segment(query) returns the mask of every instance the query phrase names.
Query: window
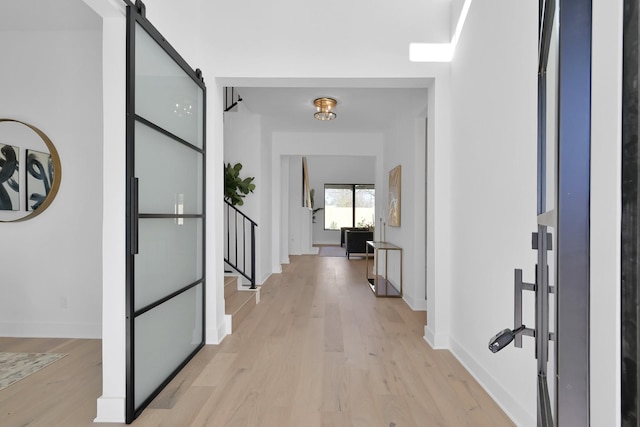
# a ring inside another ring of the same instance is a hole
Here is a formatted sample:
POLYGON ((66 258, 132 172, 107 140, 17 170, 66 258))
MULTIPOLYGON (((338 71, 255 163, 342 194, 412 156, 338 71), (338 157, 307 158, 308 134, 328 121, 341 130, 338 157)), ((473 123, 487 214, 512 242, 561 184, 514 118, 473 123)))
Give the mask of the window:
POLYGON ((326 184, 324 188, 324 196, 325 204, 324 206, 325 230, 338 230, 342 227, 373 227, 375 223, 375 186, 372 184, 326 184))

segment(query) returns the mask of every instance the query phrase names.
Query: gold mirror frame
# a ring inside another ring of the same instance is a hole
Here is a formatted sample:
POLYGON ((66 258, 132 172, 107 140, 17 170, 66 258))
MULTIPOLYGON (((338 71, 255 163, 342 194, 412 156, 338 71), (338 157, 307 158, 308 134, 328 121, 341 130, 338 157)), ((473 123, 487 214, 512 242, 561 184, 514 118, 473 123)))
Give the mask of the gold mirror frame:
POLYGON ((48 149, 53 163, 54 173, 55 173, 50 190, 45 199, 39 207, 23 217, 10 220, 4 220, 0 219, 0 223, 20 222, 34 218, 46 210, 55 198, 59 189, 62 176, 62 171, 60 157, 54 145, 47 135, 35 126, 18 120, 6 118, 0 118, 0 123, 5 122, 11 122, 21 124, 29 128, 37 134, 42 140, 48 149))

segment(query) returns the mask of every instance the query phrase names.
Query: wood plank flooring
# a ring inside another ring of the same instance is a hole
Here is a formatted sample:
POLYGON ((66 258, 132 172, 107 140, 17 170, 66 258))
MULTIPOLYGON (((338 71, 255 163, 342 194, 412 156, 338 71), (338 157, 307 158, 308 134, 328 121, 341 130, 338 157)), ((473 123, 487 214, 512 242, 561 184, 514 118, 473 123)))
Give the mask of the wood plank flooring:
MULTIPOLYGON (((412 312, 401 299, 376 299, 365 280, 365 260, 312 256, 294 256, 281 274, 272 276, 262 288, 261 300, 236 331, 218 346, 205 346, 132 425, 137 426, 242 426, 279 427, 364 426, 398 427, 413 426, 513 426, 509 419, 448 351, 432 351, 423 339, 425 312, 412 312)), ((0 338, 0 351, 53 351, 70 353, 67 357, 0 392, 0 426, 115 426, 119 424, 94 424, 96 400, 101 391, 100 341, 90 340, 39 340, 0 338)))

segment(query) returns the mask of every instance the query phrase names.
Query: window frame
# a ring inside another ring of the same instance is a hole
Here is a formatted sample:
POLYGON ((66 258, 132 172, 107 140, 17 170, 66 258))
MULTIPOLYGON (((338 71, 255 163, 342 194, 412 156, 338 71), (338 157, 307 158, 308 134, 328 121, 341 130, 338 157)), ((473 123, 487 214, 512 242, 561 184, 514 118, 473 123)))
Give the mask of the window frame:
MULTIPOLYGON (((351 227, 356 227, 356 187, 365 187, 365 189, 373 189, 375 192, 375 184, 370 183, 368 184, 358 183, 354 184, 348 183, 325 183, 323 189, 323 200, 324 204, 323 208, 326 212, 326 193, 327 187, 341 188, 350 187, 352 195, 352 204, 351 227)), ((326 228, 326 216, 323 220, 323 231, 340 231, 340 228, 336 229, 326 228)), ((374 202, 374 210, 375 208, 375 200, 374 202)), ((374 196, 375 199, 375 193, 374 196)))

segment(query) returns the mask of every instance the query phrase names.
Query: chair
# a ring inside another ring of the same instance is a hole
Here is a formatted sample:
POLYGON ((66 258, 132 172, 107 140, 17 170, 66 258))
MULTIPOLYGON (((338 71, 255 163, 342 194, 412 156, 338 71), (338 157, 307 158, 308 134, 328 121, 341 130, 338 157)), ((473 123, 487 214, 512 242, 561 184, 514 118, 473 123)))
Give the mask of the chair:
POLYGON ((341 239, 340 243, 343 248, 345 245, 345 232, 348 230, 354 230, 365 231, 369 231, 369 228, 353 227, 341 227, 341 239))
POLYGON ((350 254, 354 253, 361 254, 365 254, 366 250, 366 241, 373 240, 373 231, 363 230, 345 230, 345 242, 346 254, 348 259, 350 258, 350 254))

